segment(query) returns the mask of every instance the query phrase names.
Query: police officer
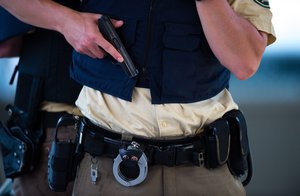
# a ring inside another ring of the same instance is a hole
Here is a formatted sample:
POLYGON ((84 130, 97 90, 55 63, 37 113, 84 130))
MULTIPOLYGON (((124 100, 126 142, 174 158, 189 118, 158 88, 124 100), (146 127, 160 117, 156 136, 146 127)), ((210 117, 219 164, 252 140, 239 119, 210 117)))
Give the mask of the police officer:
MULTIPOLYGON (((240 79, 247 79, 256 72, 266 46, 274 42, 275 38, 268 1, 258 0, 212 0, 190 1, 172 0, 157 1, 153 0, 137 1, 90 1, 83 1, 83 10, 94 14, 75 12, 50 2, 36 3, 34 7, 46 11, 38 18, 31 17, 30 12, 17 15, 25 21, 61 32, 76 50, 73 56, 72 77, 84 86, 76 103, 84 115, 92 125, 108 131, 107 135, 119 134, 125 137, 147 138, 146 141, 161 138, 168 140, 179 136, 187 138, 202 133, 205 126, 220 118, 227 112, 238 107, 233 100, 228 89, 230 72, 240 79), (140 73, 136 78, 129 78, 104 50, 119 62, 124 61, 119 53, 98 32, 97 21, 101 14, 106 14, 117 20, 113 20, 113 24, 117 28, 132 58, 140 73), (52 12, 59 13, 54 16, 49 16, 52 12), (66 18, 62 24, 61 18, 66 18), (47 23, 40 22, 44 19, 47 23)), ((147 172, 142 167, 138 168, 148 175, 133 187, 122 184, 122 179, 116 177, 113 165, 120 159, 101 156, 92 156, 87 152, 81 164, 74 185, 74 195, 115 195, 119 194, 132 195, 244 195, 245 191, 237 178, 231 175, 226 164, 212 170, 189 163, 173 167, 157 164, 149 167, 147 172)), ((3 0, 5 6, 13 12, 17 10, 3 0)), ((127 151, 138 149, 138 145, 133 143, 127 151)), ((118 167, 117 176, 122 168, 118 167)))
MULTIPOLYGON (((89 12, 104 13, 124 21, 124 25, 119 31, 122 36, 129 51, 140 71, 138 79, 130 79, 120 70, 115 70, 114 65, 109 63, 105 60, 96 60, 77 53, 74 57, 74 64, 71 77, 85 85, 76 103, 86 117, 100 127, 104 127, 112 132, 123 133, 151 138, 170 138, 178 136, 189 136, 202 133, 205 126, 220 118, 227 112, 238 107, 233 100, 228 90, 229 70, 239 79, 246 79, 253 75, 257 69, 265 47, 274 41, 274 34, 271 22, 271 14, 267 1, 256 1, 252 0, 240 1, 214 1, 206 0, 194 1, 144 1, 112 2, 88 1, 83 11, 89 12)), ((143 182, 129 188, 124 187, 124 179, 118 170, 113 167, 119 159, 114 159, 101 156, 95 159, 87 153, 81 164, 77 179, 75 181, 74 194, 83 195, 88 188, 90 196, 99 193, 105 195, 121 193, 127 195, 244 195, 245 191, 238 179, 230 174, 226 165, 217 168, 212 170, 187 164, 173 167, 162 165, 156 165, 150 166, 147 176, 143 182), (95 186, 90 173, 91 168, 98 168, 98 179, 95 186)), ((136 183, 128 179, 127 183, 136 183)))

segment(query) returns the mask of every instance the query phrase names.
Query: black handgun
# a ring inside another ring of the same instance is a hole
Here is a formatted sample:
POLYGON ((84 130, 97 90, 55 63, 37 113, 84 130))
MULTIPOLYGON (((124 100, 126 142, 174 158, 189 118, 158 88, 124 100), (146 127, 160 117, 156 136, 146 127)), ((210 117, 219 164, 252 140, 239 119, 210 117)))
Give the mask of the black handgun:
POLYGON ((122 67, 126 73, 130 78, 134 77, 138 75, 138 71, 136 67, 134 65, 129 55, 119 37, 115 30, 115 29, 109 17, 105 15, 102 15, 98 20, 98 27, 101 33, 103 34, 104 38, 108 40, 119 52, 122 56, 124 60, 122 63, 119 63, 122 67))

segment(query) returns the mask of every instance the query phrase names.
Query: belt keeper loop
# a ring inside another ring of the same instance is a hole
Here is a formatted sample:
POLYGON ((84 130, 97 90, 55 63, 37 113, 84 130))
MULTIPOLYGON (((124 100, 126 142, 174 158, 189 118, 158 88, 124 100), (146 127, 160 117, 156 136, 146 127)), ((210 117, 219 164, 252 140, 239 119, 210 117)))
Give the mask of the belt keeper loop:
POLYGON ((167 159, 165 159, 166 161, 165 162, 167 166, 172 167, 176 166, 177 164, 177 159, 176 161, 177 155, 177 147, 169 147, 167 148, 161 152, 165 153, 164 159, 165 158, 167 159))
POLYGON ((154 147, 150 145, 148 145, 148 147, 147 145, 144 151, 144 152, 148 159, 148 164, 150 164, 148 165, 153 164, 153 159, 154 147))
POLYGON ((175 147, 172 147, 169 146, 165 147, 154 147, 153 151, 154 155, 154 160, 155 164, 161 164, 165 165, 169 167, 172 167, 176 165, 176 151, 175 147))

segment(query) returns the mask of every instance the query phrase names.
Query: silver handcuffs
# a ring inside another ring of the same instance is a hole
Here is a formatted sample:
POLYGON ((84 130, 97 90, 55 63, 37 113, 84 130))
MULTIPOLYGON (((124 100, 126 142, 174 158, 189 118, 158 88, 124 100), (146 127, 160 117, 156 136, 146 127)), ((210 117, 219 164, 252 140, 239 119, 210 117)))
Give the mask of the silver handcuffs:
POLYGON ((148 165, 147 158, 144 152, 139 148, 140 146, 137 142, 133 141, 130 145, 124 148, 120 148, 119 151, 119 155, 114 159, 113 168, 113 173, 116 180, 122 185, 127 187, 134 186, 143 182, 147 176, 148 172, 148 165), (126 175, 122 173, 121 168, 121 164, 126 164, 124 163, 131 164, 137 164, 137 165, 139 169, 139 174, 135 179, 126 177, 126 175))

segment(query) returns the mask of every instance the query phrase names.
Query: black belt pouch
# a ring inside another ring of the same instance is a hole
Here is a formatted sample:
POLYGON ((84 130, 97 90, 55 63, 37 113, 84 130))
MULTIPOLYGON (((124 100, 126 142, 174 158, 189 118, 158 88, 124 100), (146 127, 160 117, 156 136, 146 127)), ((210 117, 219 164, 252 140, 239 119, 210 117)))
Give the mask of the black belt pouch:
POLYGON ((228 123, 225 119, 220 118, 212 123, 205 127, 205 142, 206 146, 205 155, 205 166, 212 169, 224 164, 227 160, 229 155, 230 137, 230 131, 228 123))
POLYGON ((222 117, 226 118, 229 123, 231 132, 231 137, 230 152, 228 162, 228 166, 232 174, 236 176, 240 176, 245 174, 245 173, 248 169, 248 165, 247 156, 250 154, 248 138, 247 133, 247 128, 245 119, 241 111, 237 110, 233 110, 227 113, 222 117))

